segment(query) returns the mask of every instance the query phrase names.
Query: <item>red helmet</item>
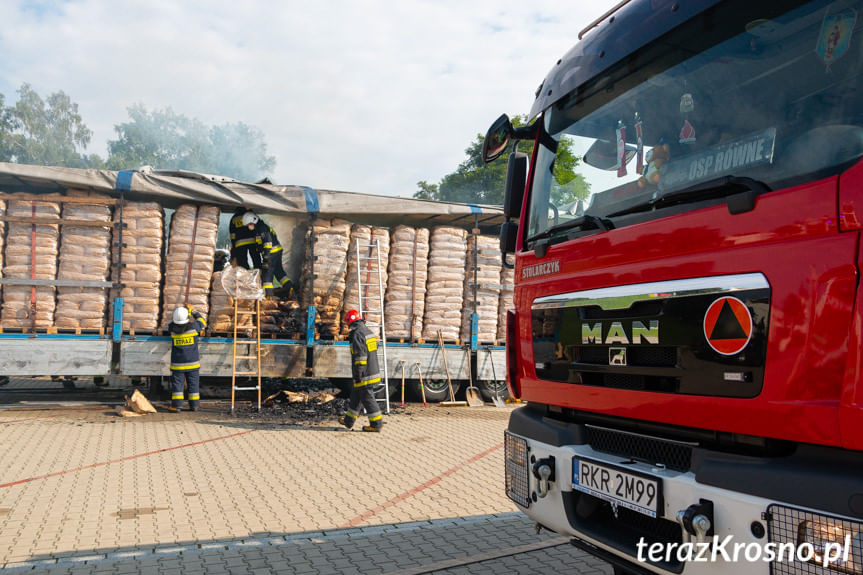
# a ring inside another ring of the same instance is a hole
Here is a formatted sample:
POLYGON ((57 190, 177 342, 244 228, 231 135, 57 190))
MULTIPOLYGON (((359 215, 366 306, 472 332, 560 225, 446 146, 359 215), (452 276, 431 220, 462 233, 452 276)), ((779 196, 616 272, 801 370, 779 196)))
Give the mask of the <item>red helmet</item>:
POLYGON ((347 325, 351 325, 355 321, 361 319, 360 313, 356 310, 352 309, 345 312, 344 320, 347 325))

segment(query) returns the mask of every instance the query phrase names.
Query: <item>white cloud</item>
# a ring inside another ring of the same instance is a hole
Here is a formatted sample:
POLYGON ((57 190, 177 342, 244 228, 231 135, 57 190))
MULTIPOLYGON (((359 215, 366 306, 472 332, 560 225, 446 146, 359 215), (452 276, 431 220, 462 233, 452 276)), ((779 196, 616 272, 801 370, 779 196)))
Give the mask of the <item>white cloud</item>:
POLYGON ((11 104, 18 86, 27 81, 43 97, 61 89, 71 97, 95 135, 87 152, 107 155, 106 141, 114 137, 113 125, 129 120, 125 108, 139 102, 151 110, 166 107, 210 125, 240 121, 260 128, 277 163, 272 179, 278 183, 392 195, 411 196, 418 180, 438 181, 464 160, 464 149, 501 113, 528 113, 535 90, 553 64, 574 44, 579 30, 609 7, 612 0, 597 3, 499 0, 455 1, 322 0, 318 2, 229 1, 79 0, 34 2, 21 0, 15 6, 7 3, 0 39, 4 62, 0 75, 0 90, 11 104))

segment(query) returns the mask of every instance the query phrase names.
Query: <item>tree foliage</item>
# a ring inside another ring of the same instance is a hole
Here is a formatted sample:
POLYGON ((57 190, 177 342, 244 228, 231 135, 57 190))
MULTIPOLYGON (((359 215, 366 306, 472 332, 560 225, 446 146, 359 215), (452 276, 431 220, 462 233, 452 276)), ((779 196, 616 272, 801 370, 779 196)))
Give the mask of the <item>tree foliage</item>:
POLYGON ((61 90, 44 99, 26 82, 18 91, 18 101, 7 107, 5 96, 0 93, 0 161, 20 163, 84 168, 133 169, 147 165, 157 169, 186 170, 227 176, 246 181, 259 181, 275 168, 275 157, 267 155, 267 145, 262 131, 240 122, 209 127, 199 121, 174 112, 169 108, 149 112, 141 103, 128 107, 129 121, 114 126, 117 139, 108 142, 109 157, 102 159, 99 155, 83 153, 92 139, 92 132, 85 124, 75 103, 61 90))
MULTIPOLYGON (((503 205, 508 158, 508 154, 504 154, 493 162, 486 164, 481 155, 484 140, 484 135, 478 134, 465 151, 467 157, 454 172, 444 176, 439 184, 430 184, 426 181, 418 181, 418 189, 414 194, 414 198, 444 201, 499 205, 503 205)), ((579 161, 574 155, 569 141, 563 140, 559 146, 553 174, 560 187, 554 191, 553 198, 558 205, 587 197, 589 193, 589 186, 582 176, 576 172, 579 161)), ((531 156, 533 149, 533 141, 520 141, 518 150, 531 156)), ((524 126, 527 120, 526 115, 512 117, 512 122, 515 127, 524 126)))
POLYGON ((113 169, 126 169, 148 165, 156 169, 177 169, 222 175, 245 181, 255 181, 263 177, 275 167, 275 157, 267 155, 267 146, 262 132, 241 122, 208 127, 198 120, 176 113, 170 108, 150 112, 141 104, 136 104, 127 109, 131 121, 114 126, 118 138, 108 142, 109 155, 107 166, 113 169))
POLYGON ((89 167, 89 160, 78 150, 85 150, 93 134, 84 123, 75 103, 62 91, 53 93, 43 100, 28 83, 24 83, 18 91, 18 100, 14 106, 6 107, 0 94, 0 159, 16 163, 52 165, 76 167, 89 167))

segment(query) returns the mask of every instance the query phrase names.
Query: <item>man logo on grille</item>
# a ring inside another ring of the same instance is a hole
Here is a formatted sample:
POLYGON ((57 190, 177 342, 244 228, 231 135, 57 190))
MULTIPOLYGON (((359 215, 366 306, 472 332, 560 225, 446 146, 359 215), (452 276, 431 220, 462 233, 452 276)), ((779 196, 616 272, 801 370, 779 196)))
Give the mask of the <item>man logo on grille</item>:
POLYGON ((723 355, 734 355, 740 353, 747 345, 752 336, 753 323, 750 311, 742 301, 733 297, 727 296, 716 299, 709 307, 704 315, 703 324, 705 338, 712 349, 723 355))

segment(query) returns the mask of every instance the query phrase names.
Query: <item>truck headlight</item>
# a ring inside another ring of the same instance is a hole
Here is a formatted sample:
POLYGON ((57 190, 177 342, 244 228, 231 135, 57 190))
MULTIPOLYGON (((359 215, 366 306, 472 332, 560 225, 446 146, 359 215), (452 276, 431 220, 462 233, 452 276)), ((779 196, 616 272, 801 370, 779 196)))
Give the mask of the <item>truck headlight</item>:
POLYGON ((777 544, 777 553, 783 559, 771 563, 771 575, 793 575, 807 573, 839 573, 853 575, 863 575, 863 522, 806 511, 781 505, 771 505, 768 509, 770 541, 777 544), (793 555, 786 550, 793 548, 793 555))
POLYGON ((505 475, 506 493, 508 497, 518 504, 528 508, 530 502, 528 449, 527 441, 505 431, 505 475))
POLYGON ((809 562, 840 573, 863 574, 863 565, 861 559, 863 536, 863 524, 857 524, 853 522, 816 515, 817 519, 801 521, 798 526, 798 546, 805 543, 811 544, 814 552, 813 558, 809 562))

